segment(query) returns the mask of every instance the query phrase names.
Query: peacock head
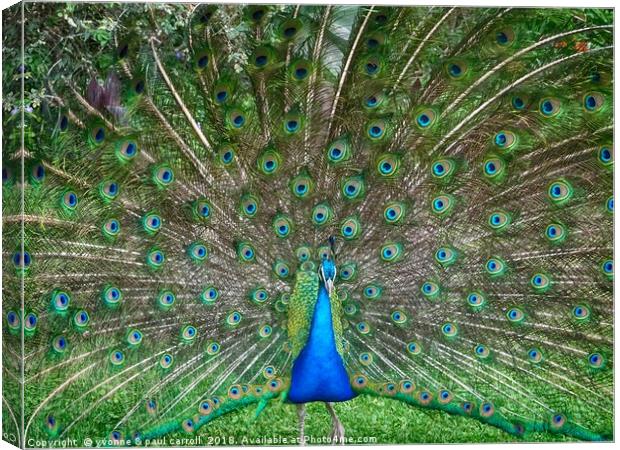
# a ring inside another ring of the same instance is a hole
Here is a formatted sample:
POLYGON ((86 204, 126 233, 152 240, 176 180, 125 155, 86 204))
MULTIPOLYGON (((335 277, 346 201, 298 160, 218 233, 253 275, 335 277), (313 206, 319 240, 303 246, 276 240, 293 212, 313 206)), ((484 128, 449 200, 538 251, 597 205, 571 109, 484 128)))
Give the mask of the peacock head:
POLYGON ((319 275, 321 280, 325 285, 330 295, 333 289, 336 276, 336 265, 334 259, 334 240, 331 236, 329 240, 330 246, 330 250, 329 254, 324 254, 319 268, 319 275))

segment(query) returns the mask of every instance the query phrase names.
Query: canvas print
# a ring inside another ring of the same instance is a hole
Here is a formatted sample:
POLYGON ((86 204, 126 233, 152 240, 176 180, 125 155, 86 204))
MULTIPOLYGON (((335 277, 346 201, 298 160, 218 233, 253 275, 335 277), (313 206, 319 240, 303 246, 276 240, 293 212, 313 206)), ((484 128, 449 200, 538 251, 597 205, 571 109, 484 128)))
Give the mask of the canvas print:
POLYGON ((28 2, 3 10, 2 291, 3 440, 27 448, 168 446, 587 441, 613 441, 613 9, 348 5, 28 2))

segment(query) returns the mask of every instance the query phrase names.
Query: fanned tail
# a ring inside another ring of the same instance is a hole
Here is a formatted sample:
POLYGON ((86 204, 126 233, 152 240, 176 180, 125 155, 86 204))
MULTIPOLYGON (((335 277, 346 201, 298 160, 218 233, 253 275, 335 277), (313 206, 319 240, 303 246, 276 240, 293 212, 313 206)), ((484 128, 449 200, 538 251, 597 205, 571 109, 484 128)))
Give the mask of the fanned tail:
POLYGON ((232 409, 286 399, 293 359, 287 325, 305 318, 289 304, 297 271, 316 271, 317 263, 335 251, 338 270, 336 285, 343 312, 337 334, 354 390, 365 395, 393 397, 411 405, 468 416, 517 435, 542 430, 594 441, 612 439, 613 148, 612 143, 612 17, 608 10, 421 8, 314 6, 126 6, 112 48, 94 56, 89 71, 68 57, 49 73, 49 102, 41 108, 48 121, 21 148, 16 140, 4 154, 3 177, 5 344, 16 349, 24 329, 27 437, 89 435, 108 439, 111 444, 131 443, 181 430, 190 433, 232 409), (189 20, 169 31, 159 23, 169 12, 189 20))

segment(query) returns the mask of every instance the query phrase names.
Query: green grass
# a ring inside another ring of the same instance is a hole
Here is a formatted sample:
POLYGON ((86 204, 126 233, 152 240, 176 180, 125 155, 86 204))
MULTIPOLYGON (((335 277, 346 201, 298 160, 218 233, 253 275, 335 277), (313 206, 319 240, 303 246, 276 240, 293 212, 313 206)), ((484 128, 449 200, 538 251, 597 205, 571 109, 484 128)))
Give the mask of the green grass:
MULTIPOLYGON (((492 426, 467 417, 451 415, 442 411, 418 408, 392 399, 380 397, 360 396, 350 401, 335 404, 335 408, 344 426, 348 444, 458 443, 541 442, 576 440, 567 436, 548 433, 529 433, 523 437, 514 436, 492 426)), ((256 405, 252 405, 227 414, 208 423, 193 434, 181 432, 173 433, 152 442, 143 442, 144 445, 161 447, 172 446, 241 445, 296 445, 299 434, 296 406, 275 400, 269 403, 259 416, 255 419, 256 405)), ((76 438, 81 445, 83 438, 91 437, 95 441, 109 435, 108 424, 122 418, 132 403, 126 396, 114 396, 85 420, 80 422, 67 437, 76 438)), ((311 403, 306 406, 306 435, 310 440, 309 444, 328 444, 325 440, 331 433, 331 420, 323 403, 311 403)), ((29 438, 49 438, 40 426, 35 425, 30 429, 29 438)))
MULTIPOLYGON (((451 415, 442 411, 419 408, 393 399, 363 395, 344 403, 334 405, 345 428, 348 443, 371 444, 438 443, 480 443, 576 441, 564 435, 531 432, 522 437, 512 435, 492 426, 467 417, 451 415)), ((142 443, 151 446, 197 446, 235 444, 241 445, 282 444, 295 444, 298 436, 298 422, 295 405, 282 403, 276 400, 270 402, 261 414, 255 420, 256 405, 249 406, 215 419, 192 434, 174 433, 154 442, 142 443)), ((118 422, 138 402, 143 402, 144 387, 152 385, 159 373, 153 372, 137 379, 136 389, 118 392, 108 398, 72 427, 65 437, 77 439, 79 445, 85 438, 104 439, 110 435, 110 425, 118 422)), ((49 436, 44 426, 44 419, 48 413, 53 413, 62 429, 74 420, 77 414, 107 393, 109 389, 106 385, 83 399, 78 398, 82 393, 91 388, 91 377, 86 377, 78 382, 68 391, 38 414, 29 430, 28 438, 48 440, 49 436), (71 398, 76 400, 72 403, 66 400, 71 398)), ((311 439, 310 443, 321 443, 331 432, 331 420, 323 403, 307 404, 306 435, 311 439)), ((26 386, 26 411, 32 412, 53 386, 57 386, 68 375, 58 372, 54 377, 47 378, 45 383, 31 383, 26 386)), ((144 427, 142 420, 148 419, 146 412, 139 410, 132 422, 121 429, 127 439, 132 437, 129 433, 138 430, 144 432, 155 424, 144 427)), ((9 404, 17 404, 17 390, 7 392, 9 404)), ((178 406, 179 412, 196 400, 178 406)), ((176 415, 170 414, 159 423, 172 419, 176 415)), ((5 421, 5 432, 9 431, 11 423, 5 421)), ((175 391, 170 391, 168 399, 179 394, 175 391)), ((188 416, 196 414, 195 404, 188 416)))
MULTIPOLYGON (((395 400, 362 396, 348 402, 336 404, 336 410, 345 428, 346 436, 356 443, 391 444, 418 443, 510 442, 523 442, 574 441, 574 439, 559 435, 536 433, 530 433, 521 439, 496 428, 473 419, 450 415, 440 411, 424 410, 407 405, 395 400), (375 441, 369 442, 369 437, 375 441)), ((242 444, 291 445, 298 436, 296 409, 294 405, 271 402, 258 418, 254 420, 255 407, 251 407, 228 414, 206 425, 193 435, 179 433, 168 436, 165 443, 169 445, 207 445, 242 444), (184 441, 174 441, 177 439, 187 439, 184 441)), ((331 428, 331 420, 322 402, 307 405, 306 434, 312 440, 308 443, 321 443, 321 439, 329 436, 331 428)), ((158 441, 150 445, 161 445, 165 442, 158 441)))

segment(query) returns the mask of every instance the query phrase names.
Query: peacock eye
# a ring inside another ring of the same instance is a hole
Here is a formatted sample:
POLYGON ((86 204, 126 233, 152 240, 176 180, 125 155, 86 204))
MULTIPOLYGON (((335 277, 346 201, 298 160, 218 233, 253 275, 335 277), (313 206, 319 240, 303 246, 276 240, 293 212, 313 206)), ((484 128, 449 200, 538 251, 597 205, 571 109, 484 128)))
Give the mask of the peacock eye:
POLYGON ((378 174, 382 177, 389 178, 394 177, 398 173, 401 163, 401 159, 399 155, 394 153, 394 154, 387 153, 379 156, 376 165, 378 174))
POLYGON ((209 286, 203 290, 200 296, 200 299, 203 304, 208 305, 214 305, 218 299, 219 297, 219 291, 213 286, 209 286))
POLYGON ((449 181, 450 177, 454 174, 456 170, 456 166, 455 162, 451 159, 443 158, 438 160, 434 161, 431 167, 431 174, 435 180, 441 182, 445 182, 449 181))
POLYGON ((488 221, 490 228, 498 232, 506 229, 511 224, 512 220, 511 215, 505 212, 501 211, 497 211, 490 214, 488 221))
POLYGON ((92 143, 97 144, 97 145, 102 143, 105 139, 106 135, 106 129, 101 126, 96 126, 91 129, 90 134, 90 139, 92 143))
POLYGON ((517 142, 517 136, 511 131, 504 130, 496 133, 493 138, 493 142, 496 147, 505 153, 508 150, 515 146, 517 142))
POLYGON ((485 304, 486 300, 484 296, 479 292, 473 292, 469 294, 467 298, 467 302, 474 308, 483 306, 485 304))
POLYGON ((404 246, 400 243, 391 242, 383 245, 380 249, 380 257, 382 261, 392 263, 401 260, 404 255, 404 246))
POLYGON ((328 162, 332 165, 336 166, 346 161, 350 158, 351 154, 351 147, 349 141, 345 138, 341 138, 334 141, 328 146, 326 150, 328 162))
POLYGON ((131 330, 128 334, 127 338, 127 342, 131 347, 135 347, 139 345, 142 341, 143 337, 142 333, 138 330, 131 330))
POLYGON ((411 342, 407 344, 407 350, 410 354, 415 355, 420 354, 422 350, 421 346, 415 342, 411 342))
POLYGON ((118 141, 115 146, 115 152, 117 157, 121 164, 128 163, 134 159, 138 153, 138 148, 136 142, 129 140, 124 141, 118 141))
POLYGON ((16 251, 12 256, 12 261, 16 269, 28 269, 32 263, 32 259, 31 255, 27 250, 22 251, 16 251))
POLYGON ((181 330, 181 338, 183 342, 188 343, 192 343, 195 339, 197 335, 197 331, 195 327, 191 325, 185 325, 181 330))
POLYGON ((416 119, 417 124, 421 127, 424 128, 428 127, 432 122, 433 118, 430 114, 424 112, 419 114, 416 119))
POLYGON ((139 95, 143 93, 144 91, 144 80, 136 80, 133 85, 133 89, 135 93, 139 95))
POLYGON ((551 223, 546 227, 545 232, 545 237, 553 244, 559 244, 565 240, 568 234, 568 230, 563 224, 559 223, 551 223))
POLYGON ((587 360, 590 366, 594 369, 598 369, 602 368, 605 364, 606 363, 605 359, 601 353, 596 352, 589 355, 588 354, 587 360))
POLYGON ((209 63, 209 55, 207 54, 198 54, 196 58, 196 65, 198 69, 206 69, 209 63))
POLYGON ((62 315, 68 310, 71 300, 71 296, 66 292, 62 290, 53 290, 51 296, 51 303, 53 310, 62 315))
POLYGON ((452 265, 456 262, 457 258, 457 253, 453 248, 447 247, 440 247, 435 253, 435 259, 440 265, 444 267, 448 267, 452 265))
POLYGON ((468 65, 463 61, 454 61, 446 64, 445 69, 449 77, 454 80, 458 80, 462 78, 467 74, 468 70, 468 65))
POLYGON ((505 173, 505 164, 503 160, 497 157, 491 156, 485 160, 483 164, 484 172, 484 176, 489 180, 495 182, 501 181, 505 173))
POLYGON ((58 127, 60 131, 60 132, 64 132, 68 130, 69 124, 69 120, 67 116, 63 114, 59 119, 58 123, 58 127))
POLYGON ((105 305, 109 308, 115 309, 120 303, 122 299, 123 295, 120 289, 112 285, 108 285, 101 291, 101 297, 105 305))
POLYGON ((478 344, 474 349, 474 351, 477 357, 483 359, 487 358, 490 354, 490 352, 489 348, 484 345, 480 344, 478 344))
POLYGON ((314 189, 314 181, 306 172, 302 172, 297 176, 292 179, 290 185, 292 192, 294 196, 300 199, 304 199, 310 196, 314 189))
POLYGON ((366 335, 370 333, 370 327, 367 322, 362 321, 362 322, 357 323, 356 328, 359 333, 363 335, 366 335))
POLYGON ((344 196, 347 200, 354 200, 362 198, 365 194, 365 179, 361 176, 354 176, 343 179, 341 191, 344 196))
POLYGON ((199 242, 195 242, 190 245, 187 250, 187 253, 191 260, 197 263, 202 263, 207 259, 208 255, 208 249, 203 243, 199 242))
POLYGON ((540 363, 543 359, 543 355, 541 351, 537 348, 533 348, 528 351, 527 355, 530 362, 535 363, 540 363))
POLYGON ((480 415, 483 417, 490 417, 494 414, 495 410, 494 405, 489 402, 484 402, 480 407, 480 415))
POLYGON ((242 319, 242 314, 237 311, 233 311, 227 316, 226 321, 227 324, 232 327, 236 326, 240 323, 242 319))
POLYGON ((543 273, 536 273, 530 278, 530 283, 535 292, 542 293, 548 291, 551 287, 552 283, 551 278, 547 275, 543 273))
POLYGON ((291 63, 289 69, 289 73, 293 80, 297 82, 302 82, 306 80, 310 74, 312 65, 310 61, 305 59, 298 59, 291 63))
POLYGON ((235 113, 231 115, 231 120, 235 128, 240 128, 244 125, 245 121, 245 117, 240 113, 235 113))
POLYGON ((525 315, 521 309, 514 307, 516 308, 511 308, 507 313, 506 315, 509 321, 514 323, 518 323, 522 322, 525 318, 525 315))
POLYGON ((560 113, 562 109, 562 105, 559 99, 549 97, 547 98, 543 98, 539 103, 539 110, 541 114, 545 117, 552 117, 556 116, 560 113))
POLYGON ((492 277, 498 277, 505 274, 507 267, 505 262, 500 258, 496 257, 492 257, 487 260, 485 267, 488 274, 492 277))
POLYGON ((458 333, 458 327, 453 323, 446 323, 441 327, 441 331, 445 337, 450 338, 451 338, 455 337, 458 333))
POLYGON ((272 335, 272 327, 268 325, 261 325, 263 326, 259 326, 258 333, 261 338, 266 338, 272 335))
POLYGON ((364 73, 370 77, 376 77, 382 72, 383 68, 383 62, 381 58, 377 56, 372 55, 367 57, 366 57, 362 64, 364 73))
POLYGON ((590 317, 591 313, 590 309, 588 306, 584 305, 576 305, 572 310, 573 317, 578 321, 584 322, 590 317))
POLYGON ((288 216, 284 215, 277 215, 272 222, 272 226, 276 236, 282 238, 286 238, 291 233, 292 227, 292 221, 288 216))
POLYGON ((515 109, 520 111, 521 110, 525 109, 526 106, 525 101, 522 97, 516 96, 512 98, 512 104, 515 109))
MULTIPOLYGON (((167 369, 171 367, 174 361, 174 359, 172 355, 168 353, 166 353, 159 359, 159 364, 162 369, 167 369)), ((152 400, 150 401, 151 406, 154 411, 156 408, 156 402, 152 400)))
POLYGON ((378 141, 386 136, 387 127, 387 123, 383 120, 374 120, 369 122, 366 126, 366 134, 368 138, 372 141, 378 141))
POLYGON ((9 311, 6 316, 7 323, 10 328, 14 330, 18 328, 19 326, 19 318, 18 314, 14 311, 9 311))
POLYGON ((359 221, 356 217, 348 217, 341 223, 340 230, 342 237, 346 240, 355 240, 360 236, 361 232, 361 225, 359 221))
POLYGON ((40 184, 44 181, 46 173, 45 168, 41 163, 38 163, 33 166, 32 167, 30 173, 30 178, 32 182, 36 184, 40 184))
POLYGON ((611 167, 613 163, 613 146, 609 145, 604 145, 598 148, 597 153, 598 161, 605 167, 611 167))
POLYGON ((66 190, 63 194, 61 198, 61 205, 64 211, 70 213, 76 210, 79 200, 77 194, 72 190, 66 190))
POLYGON ((28 331, 34 331, 36 328, 38 321, 38 316, 33 313, 28 313, 25 318, 24 321, 24 328, 28 331))
POLYGON ((241 261, 246 262, 253 262, 255 259, 255 252, 254 248, 251 244, 242 242, 237 245, 237 254, 241 261))
POLYGON ((125 357, 124 353, 120 350, 114 350, 110 353, 109 360, 114 366, 119 366, 123 364, 125 359, 125 357))
POLYGON ((326 203, 322 203, 315 206, 312 211, 312 220, 314 225, 318 226, 322 226, 329 222, 333 215, 333 211, 331 207, 326 203))
POLYGON ((86 327, 89 321, 89 316, 87 312, 83 310, 79 310, 74 314, 73 319, 75 326, 79 328, 86 327))
POLYGON ((574 192, 572 185, 568 181, 563 179, 559 179, 550 184, 547 191, 550 200, 555 204, 559 206, 563 205, 569 201, 572 197, 574 192))
POLYGON ((605 100, 604 96, 600 93, 596 92, 591 92, 584 95, 583 100, 583 106, 586 112, 592 113, 600 110, 604 106, 605 100))
POLYGON ((263 70, 267 68, 271 64, 273 59, 275 55, 273 51, 270 47, 265 46, 261 46, 255 50, 253 57, 254 67, 259 70, 263 70))
POLYGON ((601 268, 604 275, 610 280, 613 280, 614 270, 613 260, 609 259, 602 262, 601 268))
POLYGON ((566 420, 565 416, 561 414, 556 414, 552 416, 551 421, 551 425, 555 428, 559 428, 563 426, 565 424, 566 420))
POLYGON ((386 100, 386 94, 382 91, 373 91, 362 98, 362 105, 368 112, 372 111, 377 110, 380 106, 384 104, 386 100))
POLYGON ((382 25, 386 23, 388 21, 388 17, 386 13, 380 12, 375 16, 374 20, 378 25, 382 25))
POLYGON ((401 325, 406 323, 408 319, 407 315, 402 311, 398 310, 391 312, 391 320, 396 324, 401 325))
POLYGON ((297 132, 300 128, 300 121, 296 118, 292 118, 285 121, 285 131, 289 133, 293 133, 297 132))
POLYGON ((52 348, 55 352, 60 354, 64 353, 67 349, 68 347, 68 343, 67 339, 63 336, 58 336, 52 339, 52 348))
POLYGON ((441 292, 441 288, 439 284, 433 281, 428 280, 430 281, 426 281, 421 285, 420 290, 422 294, 426 299, 431 300, 435 300, 440 296, 441 292))
POLYGON ((409 380, 402 380, 400 383, 400 391, 403 393, 407 394, 412 392, 415 388, 415 386, 413 382, 409 380))
POLYGON ((433 213, 440 217, 444 217, 448 215, 452 211, 455 202, 453 197, 449 195, 439 195, 432 200, 431 204, 433 213))

